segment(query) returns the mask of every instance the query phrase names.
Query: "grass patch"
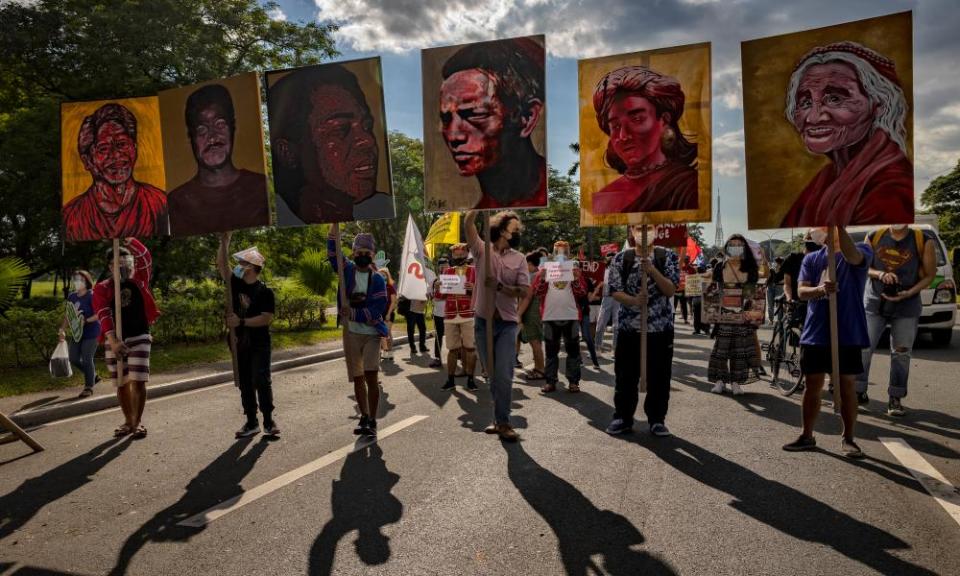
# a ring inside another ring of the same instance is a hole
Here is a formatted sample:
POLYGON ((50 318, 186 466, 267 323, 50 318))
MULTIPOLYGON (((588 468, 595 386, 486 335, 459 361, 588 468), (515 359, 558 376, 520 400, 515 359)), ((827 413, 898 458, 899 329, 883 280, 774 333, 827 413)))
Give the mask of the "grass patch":
MULTIPOLYGON (((151 375, 157 375, 192 366, 230 360, 230 354, 224 342, 211 342, 213 343, 157 345, 153 347, 151 355, 151 375)), ((18 369, 0 369, 0 398, 37 392, 50 391, 83 386, 83 376, 75 371, 70 379, 56 379, 51 377, 46 367, 31 367, 18 369)), ((291 332, 279 332, 272 334, 274 351, 295 347, 312 345, 340 338, 341 330, 329 324, 319 329, 291 332)), ((106 370, 101 357, 97 361, 98 371, 102 377, 106 377, 106 370)), ((102 356, 102 347, 99 352, 102 356)))

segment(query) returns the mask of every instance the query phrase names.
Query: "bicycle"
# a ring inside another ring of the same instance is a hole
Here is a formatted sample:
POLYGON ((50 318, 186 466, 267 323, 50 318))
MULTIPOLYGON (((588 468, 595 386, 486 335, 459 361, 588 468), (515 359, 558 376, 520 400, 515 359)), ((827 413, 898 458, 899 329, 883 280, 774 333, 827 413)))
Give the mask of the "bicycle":
POLYGON ((777 387, 784 396, 789 396, 799 390, 803 390, 804 380, 800 365, 800 339, 802 327, 803 309, 806 304, 802 302, 793 302, 787 303, 784 296, 779 296, 775 302, 775 321, 771 341, 764 345, 767 360, 771 367, 771 385, 777 387))

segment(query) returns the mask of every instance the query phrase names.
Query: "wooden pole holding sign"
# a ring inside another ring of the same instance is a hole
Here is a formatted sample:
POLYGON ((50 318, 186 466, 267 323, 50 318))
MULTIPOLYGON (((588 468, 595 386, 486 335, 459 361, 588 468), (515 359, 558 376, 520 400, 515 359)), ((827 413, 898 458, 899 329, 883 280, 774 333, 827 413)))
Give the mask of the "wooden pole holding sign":
MULTIPOLYGON (((235 386, 239 387, 236 328, 228 327, 228 343, 231 354, 233 379, 235 386)), ((225 283, 225 312, 227 316, 234 312, 233 307, 232 276, 225 283)), ((229 241, 225 236, 221 236, 220 243, 220 249, 222 261, 229 269, 229 241)))
POLYGON ((336 259, 337 263, 339 304, 337 312, 343 333, 343 338, 346 339, 347 331, 348 318, 345 318, 343 312, 344 307, 348 306, 348 301, 346 297, 346 289, 344 279, 344 260, 342 252, 340 229, 340 223, 333 223, 336 251, 336 259))
POLYGON ((491 290, 486 283, 491 276, 491 232, 490 219, 487 213, 482 213, 484 220, 485 237, 484 254, 484 271, 485 293, 487 297, 488 309, 486 321, 486 345, 487 349, 486 358, 486 368, 488 385, 492 382, 494 371, 494 316, 496 308, 496 294, 495 290, 491 290))
MULTIPOLYGON (((828 301, 830 332, 831 364, 831 384, 833 388, 833 394, 834 412, 839 412, 841 403, 839 364, 839 348, 838 325, 837 298, 836 292, 831 292, 828 296, 828 301)), ((837 278, 836 250, 835 246, 836 234, 836 227, 829 225, 827 234, 828 258, 827 272, 829 281, 836 286, 837 278)))
MULTIPOLYGON (((120 256, 120 239, 113 239, 113 271, 114 297, 115 301, 114 310, 114 328, 115 338, 123 345, 122 328, 122 306, 120 268, 119 262, 120 256)), ((116 355, 116 359, 117 388, 124 386, 123 365, 123 359, 121 355, 116 355)))
POLYGON ((0 411, 0 426, 8 430, 25 443, 35 452, 39 452, 44 450, 44 447, 35 440, 26 432, 4 414, 0 411))
MULTIPOLYGON (((641 308, 640 359, 640 376, 639 391, 644 394, 647 390, 647 334, 648 312, 648 303, 641 308)), ((647 258, 648 246, 648 229, 646 225, 643 225, 641 239, 641 258, 647 258)), ((647 284, 647 277, 645 269, 641 260, 640 267, 640 279, 639 290, 646 295, 649 295, 647 284)))

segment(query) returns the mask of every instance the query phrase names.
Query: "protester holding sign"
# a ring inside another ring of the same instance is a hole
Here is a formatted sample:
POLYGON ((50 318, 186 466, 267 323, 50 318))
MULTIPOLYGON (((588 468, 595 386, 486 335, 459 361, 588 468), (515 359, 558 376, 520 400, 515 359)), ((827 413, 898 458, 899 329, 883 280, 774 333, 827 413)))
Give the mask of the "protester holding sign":
MULTIPOLYGON (((375 247, 373 236, 367 233, 360 233, 355 237, 353 245, 353 260, 343 259, 343 277, 344 286, 338 289, 338 308, 341 322, 347 323, 344 333, 344 351, 349 377, 353 380, 355 397, 361 413, 360 422, 354 431, 356 435, 377 436, 377 417, 380 394, 378 378, 380 339, 388 334, 385 319, 388 305, 386 284, 382 276, 374 271, 373 262, 375 247)), ((335 227, 331 227, 328 243, 328 257, 335 270, 339 269, 335 227)))
POLYGON ((73 274, 72 285, 74 290, 66 297, 69 303, 67 315, 59 331, 59 339, 62 343, 66 337, 65 328, 71 328, 71 341, 69 345, 69 362, 84 374, 84 387, 78 396, 83 399, 93 394, 93 388, 99 378, 96 373, 94 358, 98 345, 100 333, 100 323, 94 311, 92 290, 93 282, 91 274, 84 270, 78 270, 73 274))
POLYGON ((121 243, 118 255, 114 255, 112 248, 108 253, 108 263, 119 257, 120 301, 120 310, 116 309, 115 287, 114 278, 109 278, 97 284, 94 288, 93 302, 102 330, 101 338, 107 340, 106 365, 116 387, 120 405, 126 421, 113 432, 116 437, 130 435, 134 438, 145 438, 148 431, 141 423, 146 397, 146 384, 149 379, 149 366, 152 339, 149 330, 160 314, 149 286, 152 275, 152 258, 146 247, 137 239, 129 238, 121 243), (123 363, 123 373, 118 375, 117 363, 119 358, 123 363), (115 319, 119 316, 121 325, 116 327, 115 319))
POLYGON ((802 435, 782 448, 788 451, 801 451, 816 448, 813 432, 821 402, 820 398, 826 375, 832 372, 832 361, 828 295, 835 292, 837 310, 840 407, 843 429, 841 448, 848 457, 861 458, 864 454, 853 439, 857 412, 855 377, 863 371, 861 350, 870 346, 865 312, 862 304, 870 262, 873 257, 873 249, 866 243, 855 244, 843 226, 838 228, 840 254, 836 255, 836 282, 829 281, 828 272, 828 250, 826 246, 804 258, 799 279, 799 297, 808 303, 808 311, 801 338, 801 369, 806 378, 802 408, 802 435))
POLYGON ((451 247, 451 265, 441 269, 441 276, 438 280, 435 295, 435 302, 444 302, 445 317, 444 322, 447 328, 447 380, 442 389, 451 391, 455 386, 454 381, 458 357, 462 358, 465 372, 467 376, 467 388, 474 392, 477 388, 474 378, 476 355, 473 296, 476 280, 476 268, 466 264, 468 249, 466 244, 457 244, 451 247), (448 280, 451 276, 458 280, 452 282, 448 280))
MULTIPOLYGON (((721 394, 728 383, 734 395, 742 395, 741 385, 747 382, 751 368, 759 362, 755 340, 757 326, 751 322, 746 321, 736 324, 724 323, 718 324, 715 341, 708 369, 708 380, 714 383, 712 393, 721 394)), ((738 288, 743 288, 747 284, 755 285, 759 278, 759 266, 752 250, 749 249, 747 240, 741 234, 733 234, 726 242, 724 246, 725 259, 713 270, 713 282, 718 283, 721 290, 731 284, 738 288)), ((761 317, 763 303, 753 303, 761 308, 761 317)), ((746 300, 740 304, 746 309, 746 300)))
POLYGON ((586 297, 587 289, 582 273, 569 258, 569 244, 565 241, 560 240, 554 243, 554 256, 536 276, 533 281, 533 292, 540 298, 540 310, 543 326, 546 355, 546 382, 540 389, 545 394, 555 391, 558 382, 559 354, 562 339, 565 343, 566 359, 565 375, 568 381, 568 391, 574 393, 579 392, 582 361, 580 356, 579 335, 582 310, 577 301, 586 297))

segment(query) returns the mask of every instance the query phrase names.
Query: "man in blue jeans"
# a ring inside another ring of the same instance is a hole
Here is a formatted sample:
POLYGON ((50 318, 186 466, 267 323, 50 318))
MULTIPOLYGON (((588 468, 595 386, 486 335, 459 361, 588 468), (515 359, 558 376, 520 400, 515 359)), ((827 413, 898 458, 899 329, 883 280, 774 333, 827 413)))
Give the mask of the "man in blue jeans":
POLYGON ((906 397, 912 349, 922 308, 921 291, 930 286, 936 275, 936 259, 933 242, 927 242, 921 230, 901 225, 875 231, 865 238, 874 250, 868 274, 869 278, 864 295, 864 303, 870 346, 862 351, 863 373, 857 376, 856 385, 859 405, 869 404, 867 392, 872 355, 885 328, 890 327, 890 362, 887 415, 903 417, 902 398, 906 397))
POLYGON ((466 214, 467 244, 476 261, 477 279, 475 290, 475 338, 478 357, 488 376, 494 407, 494 422, 484 430, 489 434, 497 434, 502 440, 515 441, 520 437, 510 424, 510 409, 519 317, 518 312, 519 299, 527 296, 530 284, 525 254, 519 252, 522 224, 514 211, 500 211, 489 219, 490 240, 492 244, 490 252, 490 273, 488 277, 484 241, 479 235, 476 225, 477 210, 472 210, 466 214), (487 320, 493 318, 493 366, 488 366, 487 320))

